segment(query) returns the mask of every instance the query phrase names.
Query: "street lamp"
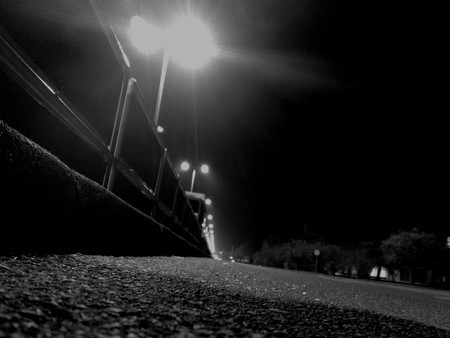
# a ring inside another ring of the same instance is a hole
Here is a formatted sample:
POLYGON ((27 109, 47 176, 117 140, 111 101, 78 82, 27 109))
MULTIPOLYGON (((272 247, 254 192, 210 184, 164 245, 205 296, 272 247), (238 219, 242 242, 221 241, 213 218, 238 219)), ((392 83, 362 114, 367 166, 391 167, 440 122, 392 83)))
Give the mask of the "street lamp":
POLYGON ((198 18, 192 15, 188 15, 178 18, 172 25, 165 29, 159 29, 151 25, 138 16, 133 17, 130 22, 129 34, 132 41, 138 50, 147 55, 163 50, 163 60, 160 80, 154 118, 155 127, 158 123, 161 101, 169 59, 172 59, 186 68, 194 70, 201 67, 217 54, 217 48, 208 27, 198 18))
MULTIPOLYGON (((196 174, 196 169, 194 168, 192 172, 190 191, 191 192, 193 192, 194 185, 196 174)), ((186 171, 190 169, 190 165, 187 161, 183 161, 180 166, 183 171, 186 171)), ((203 174, 207 174, 209 171, 209 166, 205 164, 204 164, 200 166, 200 170, 203 174)))

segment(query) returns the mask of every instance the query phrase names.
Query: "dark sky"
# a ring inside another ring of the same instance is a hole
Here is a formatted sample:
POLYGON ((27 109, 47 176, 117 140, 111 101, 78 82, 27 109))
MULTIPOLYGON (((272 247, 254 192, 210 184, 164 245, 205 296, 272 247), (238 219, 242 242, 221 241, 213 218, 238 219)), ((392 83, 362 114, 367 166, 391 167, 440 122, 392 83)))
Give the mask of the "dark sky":
MULTIPOLYGON (((438 59, 442 46, 436 41, 438 24, 430 19, 434 9, 397 4, 365 3, 358 1, 207 1, 191 3, 191 10, 200 12, 213 29, 223 53, 195 76, 195 88, 189 75, 171 63, 160 121, 167 126, 166 142, 175 160, 184 156, 211 163, 211 177, 199 177, 198 189, 211 195, 219 248, 226 249, 243 241, 275 234, 287 238, 293 237, 305 222, 325 234, 329 240, 351 240, 381 238, 401 227, 419 226, 444 229, 449 223, 445 212, 447 179, 445 155, 448 142, 438 102, 442 92, 437 81, 441 63, 438 59), (195 95, 194 103, 189 103, 188 95, 195 95), (188 134, 180 138, 181 129, 188 134)), ((141 7, 141 15, 151 17, 160 7, 141 7)), ((156 68, 160 67, 160 59, 156 59, 156 68)))
MULTIPOLYGON (((427 229, 448 229, 448 124, 444 122, 445 108, 440 103, 444 95, 444 88, 438 80, 443 77, 443 40, 439 40, 441 29, 437 15, 440 9, 404 3, 324 0, 258 0, 246 1, 229 0, 225 1, 109 1, 113 22, 131 60, 133 71, 143 91, 149 109, 154 109, 163 55, 157 54, 149 58, 142 56, 129 45, 126 30, 130 17, 138 14, 164 27, 176 15, 188 9, 202 17, 210 26, 220 49, 219 56, 195 74, 169 62, 159 121, 165 129, 162 137, 173 163, 178 164, 185 159, 198 165, 206 161, 211 167, 210 175, 196 177, 196 190, 206 193, 214 201, 209 211, 213 214, 217 249, 226 250, 245 241, 264 238, 271 235, 287 239, 295 236, 305 223, 325 235, 326 239, 348 241, 383 237, 401 227, 422 226, 427 229)), ((66 44, 79 44, 82 56, 67 56, 72 63, 65 62, 54 74, 64 84, 63 75, 76 80, 84 57, 97 62, 85 62, 84 66, 102 69, 94 85, 101 94, 108 96, 108 69, 115 67, 106 56, 107 44, 97 43, 84 26, 81 34, 66 29, 58 31, 58 39, 67 39, 66 44)), ((51 28, 62 24, 51 1, 37 11, 38 22, 51 25, 43 36, 52 40, 51 28)), ((79 7, 63 0, 65 11, 77 11, 78 15, 70 23, 78 22, 78 28, 88 21, 79 7)), ((190 176, 180 172, 184 184, 188 190, 190 176)), ((80 80, 77 91, 79 96, 86 81, 80 80)))

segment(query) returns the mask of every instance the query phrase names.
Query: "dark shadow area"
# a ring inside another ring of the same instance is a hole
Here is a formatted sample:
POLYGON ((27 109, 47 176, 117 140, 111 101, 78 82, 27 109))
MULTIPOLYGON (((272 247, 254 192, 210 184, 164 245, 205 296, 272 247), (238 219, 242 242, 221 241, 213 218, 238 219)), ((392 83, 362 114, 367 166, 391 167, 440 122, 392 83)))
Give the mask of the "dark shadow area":
POLYGON ((2 208, 2 242, 0 248, 1 254, 20 253, 71 253, 78 252, 94 254, 127 255, 160 255, 203 256, 208 255, 182 238, 125 202, 96 183, 68 167, 60 159, 0 121, 0 182, 3 203, 2 208))

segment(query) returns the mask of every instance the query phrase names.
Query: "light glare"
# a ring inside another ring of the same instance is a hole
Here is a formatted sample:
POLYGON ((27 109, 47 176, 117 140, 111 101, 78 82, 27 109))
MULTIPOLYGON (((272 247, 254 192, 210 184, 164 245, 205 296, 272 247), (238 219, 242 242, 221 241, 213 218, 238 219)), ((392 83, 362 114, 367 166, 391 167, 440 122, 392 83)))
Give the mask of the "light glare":
POLYGON ((178 63, 183 66, 190 69, 197 69, 207 63, 210 58, 214 57, 217 53, 217 48, 214 43, 209 30, 198 18, 191 16, 187 16, 181 18, 177 21, 167 30, 165 38, 166 43, 165 47, 171 58, 178 63))
POLYGON ((203 164, 200 169, 202 173, 206 174, 207 173, 209 172, 209 166, 205 164, 203 164))
POLYGON ((190 166, 188 162, 186 161, 185 161, 181 163, 181 168, 184 172, 185 171, 189 170, 190 166))
POLYGON ((130 22, 129 35, 131 40, 135 47, 141 52, 147 55, 152 54, 163 48, 162 39, 163 35, 161 31, 155 27, 154 27, 138 16, 133 16, 130 22))

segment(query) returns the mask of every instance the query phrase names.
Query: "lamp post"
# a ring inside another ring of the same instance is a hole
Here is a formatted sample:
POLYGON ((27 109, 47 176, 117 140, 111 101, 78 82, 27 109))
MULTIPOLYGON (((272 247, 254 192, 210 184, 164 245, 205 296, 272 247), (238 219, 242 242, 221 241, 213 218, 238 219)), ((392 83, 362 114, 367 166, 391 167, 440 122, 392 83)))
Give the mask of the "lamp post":
POLYGON ((169 58, 168 54, 166 50, 164 50, 163 56, 163 60, 159 86, 157 100, 155 110, 154 119, 154 123, 157 128, 158 126, 159 115, 160 109, 162 96, 165 80, 169 58))
MULTIPOLYGON (((196 170, 195 167, 192 171, 191 182, 190 188, 190 192, 193 192, 194 184, 196 176, 196 170)), ((204 164, 200 166, 200 170, 203 174, 207 174, 209 171, 209 166, 205 164, 204 164)), ((184 172, 185 171, 189 170, 190 166, 190 164, 186 161, 184 161, 183 163, 182 161, 181 168, 184 172)))
POLYGON ((315 251, 314 249, 315 261, 315 271, 317 274, 318 264, 318 257, 320 254, 320 250, 316 249, 315 251))
POLYGON ((181 17, 166 29, 159 29, 154 27, 138 16, 134 16, 130 22, 129 35, 136 48, 147 55, 149 55, 163 49, 163 60, 157 99, 155 110, 154 119, 155 126, 158 127, 158 123, 162 97, 169 59, 172 59, 186 68, 194 70, 201 67, 217 54, 217 48, 212 38, 210 31, 200 19, 191 15, 181 17))

